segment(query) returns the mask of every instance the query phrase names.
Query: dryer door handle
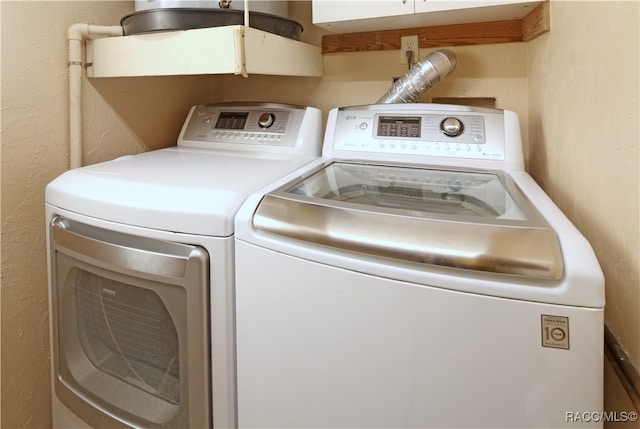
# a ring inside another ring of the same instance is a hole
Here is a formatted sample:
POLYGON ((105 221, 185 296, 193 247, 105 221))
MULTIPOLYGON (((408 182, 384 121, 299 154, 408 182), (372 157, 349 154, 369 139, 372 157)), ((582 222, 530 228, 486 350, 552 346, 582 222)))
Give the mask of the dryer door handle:
POLYGON ((72 252, 74 257, 84 259, 90 258, 94 264, 116 271, 127 269, 164 277, 183 278, 186 274, 189 258, 198 257, 203 250, 196 246, 187 245, 131 235, 95 227, 80 223, 58 216, 51 221, 52 242, 60 251, 72 252))

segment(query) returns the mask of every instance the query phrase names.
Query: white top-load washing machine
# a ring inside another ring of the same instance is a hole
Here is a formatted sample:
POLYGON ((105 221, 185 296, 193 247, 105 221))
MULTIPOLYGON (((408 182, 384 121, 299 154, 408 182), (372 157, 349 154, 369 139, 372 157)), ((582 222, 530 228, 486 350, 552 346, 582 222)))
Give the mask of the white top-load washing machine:
POLYGON ((234 216, 247 195, 321 156, 322 115, 318 109, 271 103, 227 103, 193 106, 180 133, 177 146, 67 171, 46 187, 47 237, 49 248, 53 423, 54 428, 104 427, 195 428, 236 426, 233 289, 234 216))
POLYGON ((236 217, 236 285, 238 412, 240 427, 338 428, 475 427, 543 428, 581 426, 569 417, 577 411, 602 412, 604 277, 590 245, 524 170, 518 118, 514 112, 448 105, 404 104, 338 108, 329 113, 322 158, 248 198, 236 217))

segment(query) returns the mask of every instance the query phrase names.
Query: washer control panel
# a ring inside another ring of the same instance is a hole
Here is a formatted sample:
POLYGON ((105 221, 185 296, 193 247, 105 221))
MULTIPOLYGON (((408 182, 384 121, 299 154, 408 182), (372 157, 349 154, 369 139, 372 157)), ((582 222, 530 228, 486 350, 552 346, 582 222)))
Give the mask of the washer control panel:
POLYGON ((486 109, 458 106, 427 104, 416 105, 375 105, 344 108, 336 110, 332 127, 333 137, 332 146, 334 151, 364 152, 415 155, 438 157, 449 157, 496 160, 503 160, 505 156, 505 127, 503 111, 492 109, 486 109))
POLYGON ((375 137, 384 139, 393 138, 421 139, 436 142, 464 144, 485 144, 485 138, 484 121, 482 116, 458 115, 460 116, 434 115, 429 114, 413 116, 378 115, 373 118, 377 127, 375 137))
POLYGON ((195 106, 188 117, 180 139, 182 145, 186 145, 190 142, 246 144, 251 145, 286 146, 295 146, 304 113, 304 109, 291 106, 272 103, 238 104, 228 103, 195 106))

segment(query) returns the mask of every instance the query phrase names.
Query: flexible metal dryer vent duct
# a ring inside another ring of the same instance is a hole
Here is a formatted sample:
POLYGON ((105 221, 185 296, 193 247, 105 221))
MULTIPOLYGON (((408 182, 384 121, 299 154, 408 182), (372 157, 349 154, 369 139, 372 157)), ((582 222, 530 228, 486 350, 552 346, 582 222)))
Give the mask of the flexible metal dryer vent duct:
POLYGON ((388 92, 377 101, 377 104, 385 104, 408 103, 417 102, 420 96, 435 84, 445 77, 455 69, 457 62, 456 56, 452 51, 445 49, 441 49, 433 52, 417 63, 402 77, 396 81, 388 92))

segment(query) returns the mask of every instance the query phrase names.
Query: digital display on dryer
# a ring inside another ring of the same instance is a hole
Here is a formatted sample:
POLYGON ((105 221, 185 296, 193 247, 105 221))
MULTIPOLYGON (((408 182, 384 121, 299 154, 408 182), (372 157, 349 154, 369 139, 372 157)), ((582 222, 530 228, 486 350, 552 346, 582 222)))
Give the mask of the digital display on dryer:
POLYGON ((245 112, 221 112, 215 125, 215 129, 219 129, 240 130, 244 129, 249 113, 245 112))
POLYGON ((421 134, 421 117, 409 117, 387 116, 380 116, 378 121, 377 134, 378 137, 399 137, 420 138, 421 134))

